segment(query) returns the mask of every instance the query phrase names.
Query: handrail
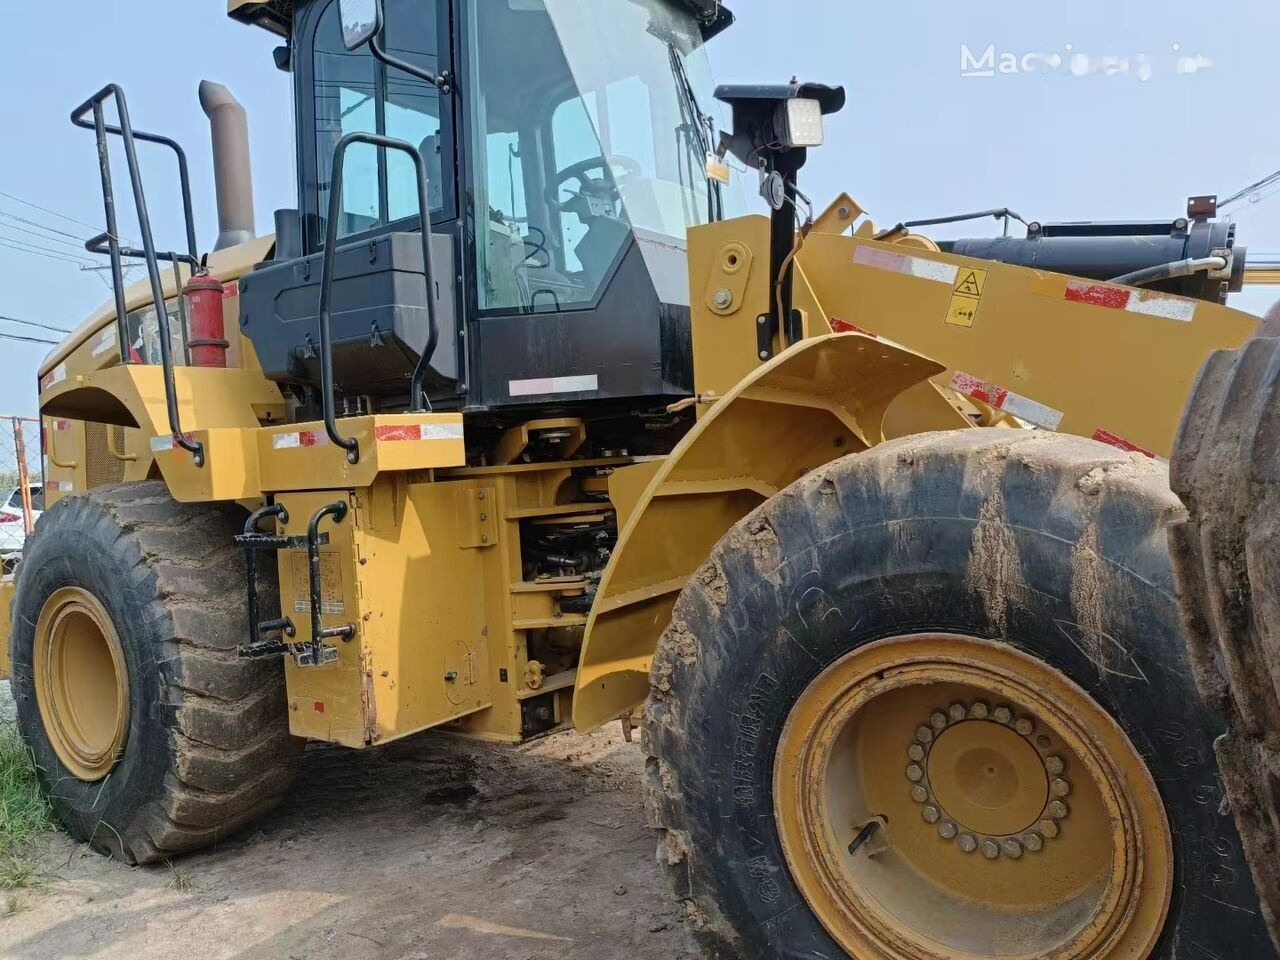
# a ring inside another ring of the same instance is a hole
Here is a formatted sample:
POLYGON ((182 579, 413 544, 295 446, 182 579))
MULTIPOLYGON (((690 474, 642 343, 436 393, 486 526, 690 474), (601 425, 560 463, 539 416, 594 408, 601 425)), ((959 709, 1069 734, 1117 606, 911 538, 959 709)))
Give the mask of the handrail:
POLYGON ((109 157, 108 133, 122 138, 143 246, 141 253, 146 262, 160 336, 160 348, 165 387, 168 422, 175 443, 191 453, 196 466, 204 465, 203 444, 182 432, 176 394, 169 322, 158 264, 160 258, 177 262, 178 254, 157 255, 136 150, 137 139, 171 148, 177 156, 182 193, 190 262, 196 262, 196 243, 191 201, 189 174, 185 154, 175 141, 167 137, 133 130, 123 89, 118 84, 109 84, 71 113, 73 125, 95 131, 100 165, 107 230, 87 243, 85 248, 93 252, 105 252, 110 256, 121 362, 128 363, 130 354, 122 264, 122 255, 135 255, 138 251, 130 249, 127 254, 120 243, 109 157), (119 126, 106 124, 104 109, 105 101, 115 98, 119 126), (106 251, 100 249, 105 239, 106 251))
POLYGON ((359 462, 359 441, 355 438, 340 435, 336 421, 331 333, 331 311, 332 289, 336 264, 338 222, 341 215, 345 156, 349 146, 360 143, 408 154, 415 164, 422 240, 428 323, 428 340, 412 375, 410 412, 421 412, 427 408, 424 384, 439 338, 432 250, 432 234, 429 197, 429 178, 425 161, 420 150, 405 141, 365 132, 354 132, 343 137, 336 146, 333 159, 319 301, 320 353, 324 421, 329 440, 347 451, 347 462, 354 464, 359 462))

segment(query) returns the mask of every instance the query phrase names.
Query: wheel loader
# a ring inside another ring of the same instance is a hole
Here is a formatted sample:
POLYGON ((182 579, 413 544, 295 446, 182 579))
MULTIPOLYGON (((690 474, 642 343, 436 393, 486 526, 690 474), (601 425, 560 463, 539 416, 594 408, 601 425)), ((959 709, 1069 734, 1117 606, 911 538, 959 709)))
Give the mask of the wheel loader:
POLYGON ((211 253, 198 248, 185 153, 172 139, 134 127, 122 88, 109 84, 72 113, 96 141, 106 229, 88 245, 113 264, 114 298, 53 351, 38 371, 47 507, 12 581, 1 588, 18 721, 53 809, 72 835, 127 863, 149 863, 218 842, 283 800, 306 740, 365 750, 428 730, 515 745, 570 725, 640 727, 659 859, 707 956, 892 960, 1161 960, 1275 956, 1233 810, 1242 764, 1213 745, 1239 716, 1196 694, 1210 655, 1180 616, 1167 533, 1186 520, 1166 470, 1184 401, 1206 356, 1245 343, 1257 321, 1224 305, 1243 277, 1247 254, 1207 197, 1165 222, 1050 224, 991 209, 1005 235, 936 243, 917 230, 955 216, 877 227, 848 193, 815 208, 799 175, 845 92, 815 83, 712 87, 705 45, 734 22, 719 0, 230 0, 230 16, 281 36, 275 63, 294 77, 298 194, 269 237, 255 237, 245 113, 223 86, 200 87, 212 129, 220 233, 211 253), (172 155, 186 223, 172 250, 152 235, 140 151, 172 155), (118 200, 128 194, 142 246, 121 245, 118 200), (142 258, 148 279, 125 288, 122 258, 142 258), (117 193, 111 143, 122 147, 129 189, 117 193), (744 185, 764 198, 768 215, 747 214, 744 185))

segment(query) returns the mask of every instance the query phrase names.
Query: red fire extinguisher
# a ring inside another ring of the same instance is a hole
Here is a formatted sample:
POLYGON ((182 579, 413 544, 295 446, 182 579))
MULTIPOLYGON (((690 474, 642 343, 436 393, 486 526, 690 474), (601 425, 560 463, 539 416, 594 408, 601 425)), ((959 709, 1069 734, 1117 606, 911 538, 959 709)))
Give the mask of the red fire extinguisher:
POLYGON ((190 278, 183 290, 188 321, 188 341, 192 365, 199 367, 226 367, 226 357, 229 345, 225 335, 223 312, 223 284, 202 268, 190 278))

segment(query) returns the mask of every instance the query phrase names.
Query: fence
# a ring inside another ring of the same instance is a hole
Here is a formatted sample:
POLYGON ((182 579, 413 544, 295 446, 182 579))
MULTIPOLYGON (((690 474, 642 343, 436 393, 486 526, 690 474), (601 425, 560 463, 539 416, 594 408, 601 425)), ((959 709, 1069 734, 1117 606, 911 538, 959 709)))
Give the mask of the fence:
POLYGON ((5 574, 11 571, 44 506, 41 460, 41 425, 38 419, 13 416, 0 416, 0 558, 5 574))

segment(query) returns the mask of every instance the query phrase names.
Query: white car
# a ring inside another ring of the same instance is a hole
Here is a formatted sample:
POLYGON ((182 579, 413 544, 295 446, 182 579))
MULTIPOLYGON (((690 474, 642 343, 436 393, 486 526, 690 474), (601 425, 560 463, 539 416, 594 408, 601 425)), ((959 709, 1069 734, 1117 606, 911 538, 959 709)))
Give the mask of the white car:
MULTIPOLYGON (((23 518, 23 496, 20 488, 8 488, 5 492, 5 499, 0 502, 0 555, 22 552, 26 540, 26 528, 23 518)), ((39 517, 43 509, 43 487, 37 483, 28 486, 32 510, 32 525, 39 517)))

